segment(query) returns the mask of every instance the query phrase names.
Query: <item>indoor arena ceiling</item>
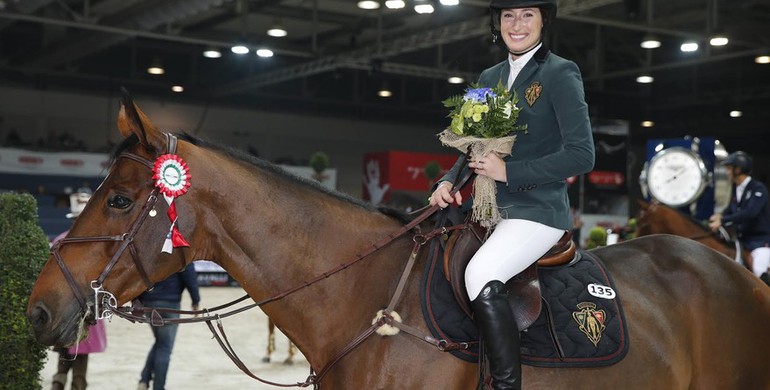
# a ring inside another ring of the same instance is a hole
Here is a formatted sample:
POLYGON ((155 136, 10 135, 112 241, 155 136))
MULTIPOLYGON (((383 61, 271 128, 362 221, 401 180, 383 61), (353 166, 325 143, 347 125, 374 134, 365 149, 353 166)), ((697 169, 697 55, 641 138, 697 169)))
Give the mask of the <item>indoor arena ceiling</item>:
MULTIPOLYGON (((384 3, 375 11, 359 8, 354 0, 0 0, 0 83, 40 89, 115 92, 121 85, 138 94, 172 97, 171 86, 177 84, 185 90, 172 98, 180 101, 383 121, 406 121, 439 127, 445 123, 442 99, 462 91, 464 84, 448 84, 448 76, 460 76, 474 82, 481 70, 503 59, 501 52, 489 42, 487 0, 459 0, 459 5, 444 5, 445 0, 407 0, 404 9, 388 9, 384 3), (430 14, 417 14, 413 8, 418 3, 431 3, 436 10, 430 14), (288 32, 285 37, 269 37, 265 31, 278 24, 288 32), (243 56, 232 53, 229 47, 240 41, 251 50, 243 56), (149 75, 146 70, 154 62, 165 68, 163 75, 149 75), (221 50, 222 58, 206 58, 202 54, 207 47, 221 50), (394 93, 390 98, 379 97, 377 91, 385 85, 394 93), (270 49, 274 55, 266 58, 255 55, 256 49, 270 49)), ((577 62, 583 73, 588 100, 594 120, 625 119, 636 129, 643 120, 654 120, 654 127, 643 130, 656 137, 691 134, 751 139, 770 130, 770 65, 754 62, 757 55, 770 55, 770 0, 559 0, 559 18, 548 35, 553 51, 577 62), (718 31, 730 38, 726 46, 710 46, 709 37, 718 31), (647 50, 639 46, 645 36, 657 36, 662 46, 647 50), (682 52, 679 46, 687 40, 700 44, 696 52, 682 52), (654 82, 640 85, 636 80, 639 75, 652 75, 654 82), (743 117, 730 118, 730 110, 742 110, 743 117)))

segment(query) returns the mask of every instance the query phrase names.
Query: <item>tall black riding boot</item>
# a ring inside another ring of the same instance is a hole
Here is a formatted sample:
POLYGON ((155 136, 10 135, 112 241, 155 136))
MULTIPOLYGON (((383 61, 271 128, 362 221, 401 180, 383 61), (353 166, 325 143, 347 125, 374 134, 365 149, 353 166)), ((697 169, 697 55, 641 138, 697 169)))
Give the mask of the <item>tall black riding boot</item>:
POLYGON ((475 320, 481 332, 493 382, 493 390, 521 390, 520 342, 518 330, 512 310, 508 302, 508 291, 504 283, 496 280, 486 284, 479 295, 471 304, 475 320))

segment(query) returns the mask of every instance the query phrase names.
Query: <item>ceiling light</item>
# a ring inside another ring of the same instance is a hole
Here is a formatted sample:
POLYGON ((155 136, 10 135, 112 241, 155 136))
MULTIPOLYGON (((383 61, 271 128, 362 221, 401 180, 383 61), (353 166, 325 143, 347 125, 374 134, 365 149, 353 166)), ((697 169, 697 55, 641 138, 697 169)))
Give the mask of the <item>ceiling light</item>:
POLYGON ((647 35, 640 44, 641 47, 647 49, 653 49, 658 48, 661 46, 661 42, 655 37, 651 35, 647 35))
POLYGON ((738 110, 732 110, 731 112, 730 110, 729 116, 733 118, 737 118, 742 117, 743 113, 742 111, 738 110))
POLYGON ((684 43, 680 46, 680 50, 683 52, 694 52, 698 50, 699 46, 697 42, 689 41, 684 43))
POLYGON ((379 9, 380 5, 378 1, 368 0, 364 0, 366 1, 358 1, 357 6, 359 7, 358 8, 370 10, 375 9, 379 9))
POLYGON ((220 51, 218 49, 214 48, 208 48, 203 52, 203 56, 207 58, 220 58, 222 55, 220 51))
POLYGON ((389 9, 400 9, 405 7, 405 2, 402 0, 388 0, 385 2, 385 6, 389 9))
POLYGON ((248 53, 249 52, 249 48, 242 44, 237 44, 231 47, 231 51, 236 54, 243 55, 248 53))
POLYGON ((654 77, 653 77, 649 75, 641 75, 636 78, 636 82, 638 83, 645 84, 651 83, 654 81, 654 77))
POLYGON ((147 69, 147 73, 154 75, 161 75, 165 73, 165 69, 163 67, 160 61, 156 56, 152 61, 150 65, 147 69))
POLYGON ((183 86, 179 85, 175 85, 171 87, 171 88, 173 92, 180 93, 184 91, 184 90, 183 86))
POLYGON ((261 57, 266 58, 272 57, 274 54, 272 50, 263 48, 262 49, 258 49, 256 52, 257 56, 261 57))
POLYGON ((442 5, 449 6, 454 6, 459 4, 459 0, 440 0, 440 2, 442 5))
POLYGON ((385 98, 390 98, 393 94, 386 82, 383 82, 378 92, 378 96, 385 98))
POLYGON ((770 62, 770 55, 761 55, 756 57, 755 58, 755 63, 760 64, 769 64, 770 62))
POLYGON ((459 76, 450 76, 447 81, 451 84, 461 84, 465 82, 464 78, 459 76))
POLYGON ((642 121, 641 124, 642 127, 649 128, 654 126, 654 122, 650 120, 644 120, 646 121, 642 121))
POLYGON ((284 37, 288 35, 288 33, 286 29, 285 29, 280 21, 275 21, 271 27, 266 31, 267 35, 274 37, 284 37))
POLYGON ((711 46, 724 46, 728 44, 729 40, 725 35, 721 34, 717 34, 712 37, 709 42, 711 46))
POLYGON ((422 1, 420 2, 416 2, 414 6, 414 9, 416 13, 421 14, 429 14, 434 12, 434 8, 432 4, 428 2, 422 1))

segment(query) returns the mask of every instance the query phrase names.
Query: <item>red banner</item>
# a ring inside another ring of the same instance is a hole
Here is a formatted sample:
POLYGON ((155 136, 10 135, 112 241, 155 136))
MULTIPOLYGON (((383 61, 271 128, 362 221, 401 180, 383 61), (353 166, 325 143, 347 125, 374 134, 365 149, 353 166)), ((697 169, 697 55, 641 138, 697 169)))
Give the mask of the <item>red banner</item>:
POLYGON ((374 203, 380 203, 388 198, 388 194, 392 191, 411 191, 428 192, 433 183, 425 174, 425 167, 431 162, 439 163, 440 169, 439 178, 449 170, 458 158, 458 154, 438 154, 396 151, 385 152, 369 153, 364 155, 363 190, 363 198, 374 203))

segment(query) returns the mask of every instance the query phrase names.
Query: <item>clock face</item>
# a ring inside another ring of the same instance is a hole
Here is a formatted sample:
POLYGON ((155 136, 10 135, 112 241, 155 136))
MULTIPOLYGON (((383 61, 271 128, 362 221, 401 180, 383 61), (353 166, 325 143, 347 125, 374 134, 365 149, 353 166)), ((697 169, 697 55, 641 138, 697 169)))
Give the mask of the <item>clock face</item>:
POLYGON ((684 206, 696 201, 703 191, 706 185, 707 171, 703 162, 697 155, 686 149, 679 147, 665 149, 654 156, 649 164, 647 174, 647 185, 651 196, 662 203, 674 207, 684 206))

